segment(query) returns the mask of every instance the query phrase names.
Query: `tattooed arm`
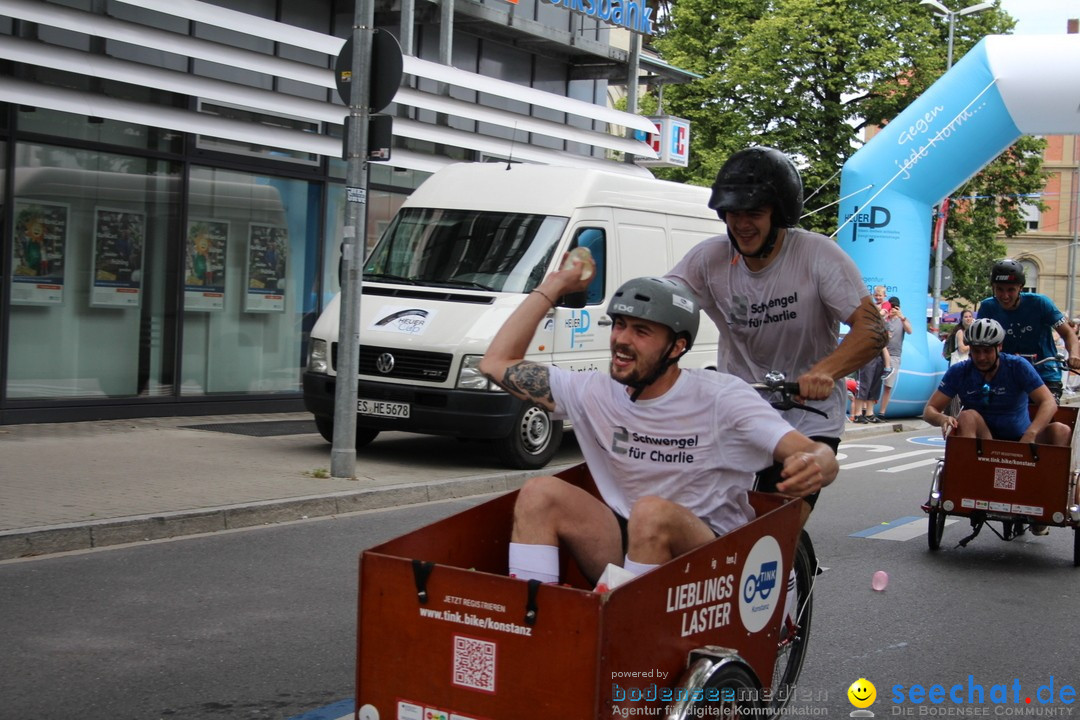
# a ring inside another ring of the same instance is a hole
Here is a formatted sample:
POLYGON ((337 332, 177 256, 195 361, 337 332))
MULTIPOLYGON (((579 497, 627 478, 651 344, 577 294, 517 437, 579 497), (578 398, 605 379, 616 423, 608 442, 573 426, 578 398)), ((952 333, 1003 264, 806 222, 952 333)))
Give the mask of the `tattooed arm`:
POLYGON ((799 378, 801 395, 811 399, 822 399, 832 392, 833 383, 860 368, 885 348, 888 338, 885 322, 870 296, 865 296, 847 321, 850 330, 834 352, 823 358, 799 378))
MULTIPOLYGON (((589 279, 582 279, 582 266, 576 265, 571 269, 550 273, 537 289, 527 295, 495 335, 479 366, 485 376, 516 397, 533 402, 548 410, 555 410, 555 401, 551 394, 548 366, 524 360, 537 327, 559 297, 565 294, 585 290, 589 279)), ((591 271, 589 277, 595 273, 595 266, 590 258, 591 271)))

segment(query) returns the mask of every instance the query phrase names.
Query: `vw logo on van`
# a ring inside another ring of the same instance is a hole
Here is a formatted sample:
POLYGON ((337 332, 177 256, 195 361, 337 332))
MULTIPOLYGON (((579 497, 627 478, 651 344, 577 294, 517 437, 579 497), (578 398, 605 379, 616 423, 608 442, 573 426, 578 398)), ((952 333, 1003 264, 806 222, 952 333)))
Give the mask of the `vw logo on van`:
POLYGON ((383 374, 389 374, 394 369, 395 361, 394 356, 388 352, 384 352, 379 355, 376 360, 376 369, 383 374))

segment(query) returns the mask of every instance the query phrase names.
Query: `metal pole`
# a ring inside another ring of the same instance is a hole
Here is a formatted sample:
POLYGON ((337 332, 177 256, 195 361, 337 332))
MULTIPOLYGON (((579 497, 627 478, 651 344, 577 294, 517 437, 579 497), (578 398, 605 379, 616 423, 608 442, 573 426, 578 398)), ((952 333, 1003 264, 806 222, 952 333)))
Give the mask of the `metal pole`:
MULTIPOLYGON (((636 114, 638 110, 638 91, 640 60, 640 50, 641 46, 640 37, 637 33, 631 33, 627 75, 627 103, 626 112, 636 114)), ((635 155, 629 152, 624 155, 624 163, 634 164, 635 155)), ((627 128, 627 137, 633 138, 634 130, 627 128)))
POLYGON ((374 8, 373 0, 357 0, 354 12, 353 41, 355 50, 352 62, 347 162, 346 209, 342 254, 343 266, 337 360, 337 378, 335 390, 334 429, 331 457, 331 475, 336 478, 356 479, 357 378, 360 341, 359 326, 362 289, 362 269, 365 256, 367 212, 368 133, 370 116, 371 61, 373 40, 374 8))
MULTIPOLYGON (((940 324, 941 310, 940 306, 942 289, 941 290, 944 256, 945 234, 945 228, 943 227, 935 249, 935 257, 932 287, 932 302, 931 329, 936 335, 940 324)), ((947 72, 951 69, 953 58, 954 32, 956 12, 949 12, 948 16, 949 28, 948 35, 947 72)))

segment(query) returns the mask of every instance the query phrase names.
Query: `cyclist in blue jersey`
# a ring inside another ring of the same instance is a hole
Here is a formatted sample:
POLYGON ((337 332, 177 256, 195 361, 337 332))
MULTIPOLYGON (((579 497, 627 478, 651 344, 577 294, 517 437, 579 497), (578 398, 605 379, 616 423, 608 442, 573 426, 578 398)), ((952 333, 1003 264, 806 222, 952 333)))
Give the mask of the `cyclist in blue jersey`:
MULTIPOLYGON (((1025 282, 1025 274, 1022 266, 1018 261, 1006 258, 996 263, 991 270, 992 297, 983 300, 978 308, 977 317, 994 319, 1002 325, 1006 334, 1003 346, 1004 352, 1022 356, 1034 363, 1055 357, 1057 352, 1053 335, 1055 331, 1063 340, 1069 356, 1067 367, 1074 370, 1080 370, 1080 345, 1076 334, 1069 324, 1067 319, 1047 296, 1035 293, 1021 292, 1025 282)), ((1062 367, 1055 359, 1039 364, 1036 368, 1055 399, 1060 399, 1062 392, 1062 367)))
POLYGON ((923 417, 927 422, 941 427, 945 435, 954 431, 958 436, 1060 445, 1069 445, 1070 429, 1066 424, 1052 421, 1057 409, 1056 401, 1031 363, 1017 356, 1001 352, 1006 333, 996 319, 978 318, 968 329, 969 358, 949 368, 924 409, 923 417), (956 418, 943 413, 952 398, 958 396, 963 408, 956 418), (1037 406, 1034 414, 1029 414, 1029 403, 1037 406))

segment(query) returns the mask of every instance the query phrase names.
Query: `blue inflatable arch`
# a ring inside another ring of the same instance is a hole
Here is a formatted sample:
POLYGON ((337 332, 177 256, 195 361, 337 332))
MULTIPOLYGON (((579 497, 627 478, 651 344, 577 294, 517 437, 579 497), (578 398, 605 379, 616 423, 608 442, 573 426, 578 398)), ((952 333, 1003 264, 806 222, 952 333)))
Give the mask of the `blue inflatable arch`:
POLYGON ((899 299, 916 330, 904 340, 901 373, 888 408, 889 417, 918 416, 947 366, 940 354, 941 344, 932 334, 921 332, 929 279, 932 208, 1024 134, 1080 134, 1080 35, 1034 35, 1030 36, 987 36, 931 87, 850 158, 842 170, 837 243, 855 259, 868 288, 882 284, 899 299))

